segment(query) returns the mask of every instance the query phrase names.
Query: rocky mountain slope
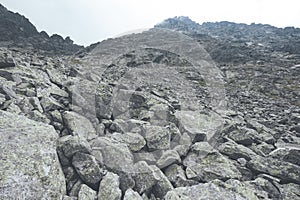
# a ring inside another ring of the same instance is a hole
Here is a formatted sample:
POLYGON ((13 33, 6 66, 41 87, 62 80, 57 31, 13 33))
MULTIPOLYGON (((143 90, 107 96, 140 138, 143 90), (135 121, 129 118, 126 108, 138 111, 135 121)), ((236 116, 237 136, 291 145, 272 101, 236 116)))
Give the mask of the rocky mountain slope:
MULTIPOLYGON (((300 75, 299 30, 294 28, 280 29, 266 25, 248 25, 225 22, 198 24, 185 17, 177 17, 165 21, 154 28, 139 34, 133 34, 100 42, 70 56, 70 49, 60 49, 61 53, 52 54, 46 49, 38 49, 29 41, 36 33, 34 26, 28 26, 22 38, 33 45, 33 49, 18 45, 21 40, 12 38, 29 22, 14 24, 13 28, 0 30, 6 33, 0 40, 5 42, 11 40, 10 45, 0 48, 0 152, 0 199, 104 199, 146 200, 165 199, 300 199, 300 124, 299 79, 300 75)), ((21 16, 9 13, 13 15, 0 22, 10 27, 10 21, 21 16)))

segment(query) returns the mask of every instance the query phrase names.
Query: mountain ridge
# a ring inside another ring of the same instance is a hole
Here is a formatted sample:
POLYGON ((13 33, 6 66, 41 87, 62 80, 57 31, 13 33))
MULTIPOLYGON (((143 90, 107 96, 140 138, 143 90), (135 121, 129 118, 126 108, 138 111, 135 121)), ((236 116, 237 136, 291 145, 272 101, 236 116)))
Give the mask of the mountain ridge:
POLYGON ((10 11, 2 5, 0 3, 0 46, 7 47, 13 47, 13 46, 32 49, 37 49, 53 54, 71 54, 75 53, 83 48, 83 46, 75 45, 69 37, 64 38, 57 34, 50 36, 44 31, 39 32, 33 24, 24 16, 18 13, 10 11))

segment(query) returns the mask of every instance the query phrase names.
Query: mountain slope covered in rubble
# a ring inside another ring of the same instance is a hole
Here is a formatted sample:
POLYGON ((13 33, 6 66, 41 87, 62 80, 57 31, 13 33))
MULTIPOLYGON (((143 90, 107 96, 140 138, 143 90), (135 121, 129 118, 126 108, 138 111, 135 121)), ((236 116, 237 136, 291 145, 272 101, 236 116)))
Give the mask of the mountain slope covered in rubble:
POLYGON ((15 14, 0 5, 0 117, 0 199, 111 199, 142 200, 167 199, 300 199, 300 83, 300 29, 290 27, 283 29, 261 24, 240 24, 224 22, 198 24, 186 17, 177 17, 168 19, 147 31, 106 40, 85 48, 75 45, 67 39, 57 39, 61 36, 48 37, 45 33, 39 33, 25 17, 15 14))

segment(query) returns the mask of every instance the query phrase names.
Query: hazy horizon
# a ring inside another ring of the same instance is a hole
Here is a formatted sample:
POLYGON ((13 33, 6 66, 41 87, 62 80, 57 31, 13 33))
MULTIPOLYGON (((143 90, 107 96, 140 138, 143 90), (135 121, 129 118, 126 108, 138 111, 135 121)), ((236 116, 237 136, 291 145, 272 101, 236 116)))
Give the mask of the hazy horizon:
POLYGON ((300 27, 300 3, 296 0, 287 0, 283 2, 277 2, 269 0, 250 0, 240 1, 236 0, 222 1, 218 0, 204 1, 195 0, 175 1, 167 0, 163 1, 155 0, 151 1, 133 0, 103 0, 99 1, 91 0, 65 0, 61 1, 55 0, 48 1, 44 0, 28 0, 24 1, 12 0, 1 0, 1 3, 9 10, 20 13, 30 20, 36 27, 40 31, 45 31, 50 35, 57 33, 63 37, 70 36, 75 43, 86 46, 104 39, 137 29, 150 28, 168 18, 178 16, 188 16, 194 21, 200 24, 204 22, 231 21, 230 22, 250 24, 255 23, 269 24, 281 28, 289 26, 300 27))

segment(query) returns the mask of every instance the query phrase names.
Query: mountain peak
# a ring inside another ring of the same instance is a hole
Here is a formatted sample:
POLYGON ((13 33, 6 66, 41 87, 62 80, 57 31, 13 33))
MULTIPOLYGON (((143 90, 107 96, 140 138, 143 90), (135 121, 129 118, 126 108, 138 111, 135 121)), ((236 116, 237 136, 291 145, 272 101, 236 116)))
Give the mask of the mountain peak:
POLYGON ((186 16, 176 16, 172 18, 169 18, 160 23, 154 26, 157 28, 163 28, 172 29, 178 31, 195 31, 200 25, 186 16))

